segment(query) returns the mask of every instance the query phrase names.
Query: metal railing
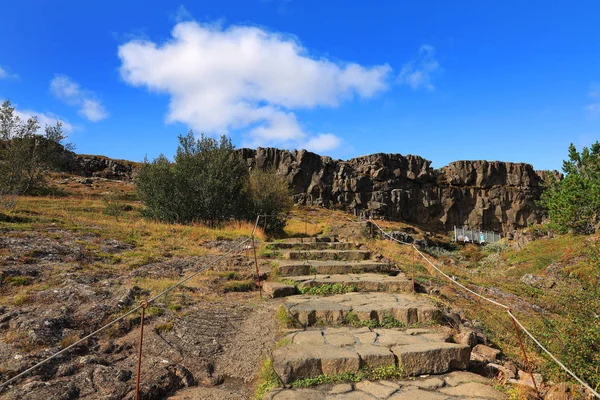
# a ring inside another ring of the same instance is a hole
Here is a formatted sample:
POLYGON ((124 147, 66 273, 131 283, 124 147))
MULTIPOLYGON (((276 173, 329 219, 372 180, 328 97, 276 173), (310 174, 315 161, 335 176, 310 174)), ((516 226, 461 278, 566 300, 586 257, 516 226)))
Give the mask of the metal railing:
POLYGON ((454 226, 454 236, 453 241, 458 242, 470 243, 485 244, 489 244, 493 243, 498 242, 502 239, 502 235, 498 233, 491 231, 487 231, 471 229, 463 227, 454 226))

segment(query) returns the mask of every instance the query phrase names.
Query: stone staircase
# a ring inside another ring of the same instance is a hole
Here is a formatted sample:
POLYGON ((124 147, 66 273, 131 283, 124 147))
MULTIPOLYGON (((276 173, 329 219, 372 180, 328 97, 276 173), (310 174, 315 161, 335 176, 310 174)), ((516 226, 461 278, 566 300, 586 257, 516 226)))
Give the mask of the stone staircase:
MULTIPOLYGON (((282 303, 279 315, 280 321, 285 324, 285 334, 272 354, 274 370, 285 385, 293 385, 295 381, 326 376, 358 376, 365 371, 399 371, 406 377, 448 373, 454 370, 465 370, 468 366, 472 349, 468 345, 452 343, 450 329, 440 325, 442 313, 426 296, 412 293, 412 281, 393 266, 353 243, 339 241, 331 237, 310 237, 267 243, 265 248, 279 252, 280 260, 273 260, 275 275, 271 282, 264 282, 264 292, 271 297, 289 296, 282 303), (331 289, 332 295, 326 290, 318 292, 318 288, 331 289)), ((441 384, 434 389, 384 381, 337 385, 327 384, 311 389, 278 389, 268 394, 265 398, 282 399, 352 398, 445 399, 464 398, 457 392, 443 393, 438 390, 446 384, 440 379, 441 384), (372 393, 376 389, 385 396, 372 393)), ((504 398, 500 392, 495 391, 494 396, 483 395, 479 398, 504 398)))

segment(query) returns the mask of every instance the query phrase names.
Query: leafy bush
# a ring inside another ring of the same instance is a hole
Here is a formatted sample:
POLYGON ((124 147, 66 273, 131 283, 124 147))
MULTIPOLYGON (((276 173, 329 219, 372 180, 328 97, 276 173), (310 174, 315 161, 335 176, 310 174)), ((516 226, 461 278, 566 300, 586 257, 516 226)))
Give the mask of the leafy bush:
POLYGON ((200 221, 213 225, 221 221, 233 218, 242 219, 249 217, 247 194, 248 170, 242 159, 235 155, 231 141, 223 135, 219 141, 202 135, 197 141, 191 131, 185 136, 179 136, 179 145, 175 159, 175 163, 171 164, 167 158, 161 155, 150 163, 146 160, 136 178, 136 187, 140 198, 145 205, 147 215, 164 221, 185 223, 200 221))
POLYGON ((550 173, 545 183, 546 189, 542 194, 540 204, 548 210, 552 227, 563 234, 569 231, 576 233, 592 233, 600 227, 600 142, 596 141, 590 148, 584 147, 580 153, 572 143, 569 148, 569 160, 563 161, 563 171, 567 174, 563 180, 558 180, 550 173))
POLYGON ((188 223, 193 222, 203 222, 213 226, 228 219, 252 220, 259 214, 279 215, 279 217, 267 219, 266 231, 282 230, 285 220, 283 213, 290 207, 290 196, 286 182, 272 171, 254 171, 250 174, 246 163, 235 151, 230 139, 224 136, 217 140, 202 135, 197 140, 191 131, 187 135, 179 137, 179 146, 173 164, 163 154, 151 162, 146 160, 136 176, 135 182, 139 197, 146 207, 144 212, 147 216, 168 222, 188 223))
POLYGON ((62 131, 62 125, 59 121, 55 126, 46 126, 43 136, 37 133, 40 128, 37 118, 33 117, 25 121, 16 115, 15 110, 9 101, 4 101, 0 109, 0 205, 6 203, 1 199, 10 198, 14 195, 31 194, 43 187, 48 171, 56 168, 72 145, 61 145, 65 137, 62 131))
POLYGON ((262 226, 266 232, 279 233, 283 232, 286 223, 285 212, 292 206, 291 193, 287 182, 283 176, 279 175, 273 170, 265 170, 255 169, 251 171, 249 178, 249 194, 252 204, 252 208, 256 214, 265 215, 262 226))

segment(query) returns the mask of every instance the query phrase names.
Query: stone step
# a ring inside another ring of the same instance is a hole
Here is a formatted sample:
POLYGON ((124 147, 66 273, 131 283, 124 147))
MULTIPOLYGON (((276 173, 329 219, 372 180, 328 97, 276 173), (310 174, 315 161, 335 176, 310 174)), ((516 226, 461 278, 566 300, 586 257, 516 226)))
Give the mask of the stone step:
POLYGON ((441 311, 429 301, 420 296, 412 294, 368 293, 355 292, 324 297, 305 295, 289 296, 282 304, 291 320, 304 326, 327 325, 342 325, 350 322, 363 321, 367 322, 371 320, 382 324, 387 318, 392 318, 407 326, 419 323, 438 322, 441 318, 441 311))
POLYGON ((355 291, 380 292, 388 292, 393 293, 408 292, 412 291, 412 280, 408 279, 404 274, 393 276, 370 273, 362 274, 335 274, 331 275, 323 274, 314 275, 292 276, 287 277, 285 281, 292 281, 300 290, 327 285, 338 284, 342 284, 346 286, 353 286, 355 291))
POLYGON ((329 274, 370 273, 398 274, 398 271, 392 264, 372 261, 329 261, 305 260, 303 261, 282 261, 278 262, 276 268, 280 276, 297 276, 315 274, 329 274))
POLYGON ((265 400, 326 400, 343 399, 347 400, 358 399, 362 400, 373 399, 406 400, 447 400, 466 399, 507 400, 508 396, 494 388, 497 382, 473 373, 462 371, 455 371, 447 374, 432 376, 426 376, 397 381, 382 380, 374 381, 364 381, 353 383, 324 384, 310 389, 294 389, 278 388, 273 390, 264 397, 265 400))
POLYGON ((405 376, 415 376, 427 374, 442 374, 451 370, 467 368, 471 350, 469 346, 446 342, 450 334, 449 329, 411 329, 407 330, 389 329, 351 328, 343 327, 293 332, 285 336, 281 343, 288 343, 273 351, 273 368, 284 383, 288 384, 298 379, 313 378, 323 375, 337 375, 347 373, 357 374, 362 369, 372 369, 395 366, 402 370, 405 376))
POLYGON ((349 250, 356 249, 356 244, 349 242, 311 242, 305 243, 297 242, 265 242, 265 248, 271 250, 286 250, 290 249, 297 250, 325 250, 329 249, 334 250, 349 250))
POLYGON ((284 258, 291 260, 334 260, 357 261, 368 260, 371 256, 371 252, 362 250, 291 250, 284 253, 283 252, 284 258))
POLYGON ((293 244, 304 243, 330 243, 338 241, 337 237, 333 236, 317 236, 319 237, 311 236, 306 237, 300 237, 281 239, 276 242, 279 243, 289 243, 293 244))

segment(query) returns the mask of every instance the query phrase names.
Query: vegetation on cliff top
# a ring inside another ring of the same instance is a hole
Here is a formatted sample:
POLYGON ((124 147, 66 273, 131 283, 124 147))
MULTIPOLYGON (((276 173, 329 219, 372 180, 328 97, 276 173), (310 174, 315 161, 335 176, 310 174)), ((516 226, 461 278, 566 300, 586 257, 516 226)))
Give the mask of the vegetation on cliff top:
MULTIPOLYGON (((162 221, 183 223, 203 222, 213 226, 229 219, 244 220, 253 220, 257 214, 282 215, 290 206, 290 193, 285 180, 271 171, 254 171, 250 173, 247 165, 234 150, 231 140, 224 136, 218 140, 202 135, 197 140, 191 131, 187 135, 179 137, 179 145, 173 164, 163 154, 151 162, 146 161, 139 171, 135 180, 138 195, 146 207, 143 212, 148 216, 162 221)), ((281 217, 277 219, 269 218, 269 223, 265 228, 269 231, 282 230, 284 225, 281 217)))
POLYGON ((550 175, 546 184, 547 188, 542 194, 540 204, 549 211, 551 227, 561 233, 571 231, 577 233, 592 233, 600 229, 600 142, 597 141, 589 147, 584 147, 580 153, 572 143, 569 148, 569 159, 563 162, 563 170, 566 175, 564 179, 559 181, 550 175))

